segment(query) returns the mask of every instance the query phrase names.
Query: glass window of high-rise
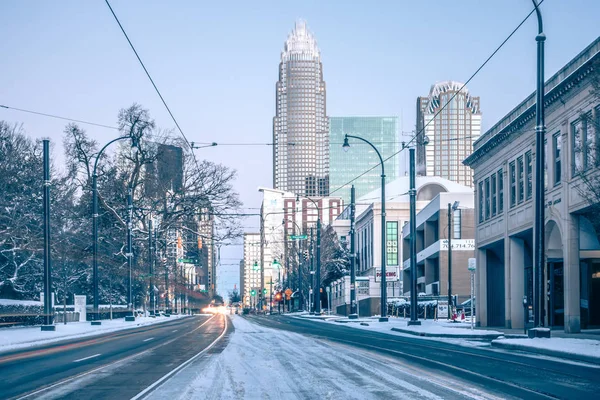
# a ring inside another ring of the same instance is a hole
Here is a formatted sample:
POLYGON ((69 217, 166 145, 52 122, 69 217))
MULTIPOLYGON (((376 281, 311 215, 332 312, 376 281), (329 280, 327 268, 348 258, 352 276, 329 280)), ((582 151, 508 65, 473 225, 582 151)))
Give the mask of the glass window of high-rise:
POLYGON ((380 162, 378 156, 368 144, 355 139, 350 139, 351 148, 346 152, 342 148, 345 134, 361 137, 372 143, 378 150, 384 160, 391 158, 384 162, 386 181, 390 182, 398 178, 398 157, 390 157, 399 150, 399 117, 331 117, 329 134, 330 150, 330 191, 336 195, 343 198, 346 205, 350 202, 350 186, 348 182, 360 176, 361 177, 351 183, 355 185, 356 199, 376 189, 381 187, 381 168, 378 166, 380 162))

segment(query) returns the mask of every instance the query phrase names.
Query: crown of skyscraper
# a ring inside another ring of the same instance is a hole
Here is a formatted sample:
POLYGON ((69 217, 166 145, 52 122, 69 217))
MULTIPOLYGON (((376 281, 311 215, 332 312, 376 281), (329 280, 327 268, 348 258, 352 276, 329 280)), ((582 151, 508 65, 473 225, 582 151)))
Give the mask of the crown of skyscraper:
POLYGON ((281 54, 281 61, 284 62, 292 60, 320 60, 320 52, 313 34, 308 30, 306 21, 299 19, 295 24, 293 31, 289 35, 285 43, 284 48, 281 54))

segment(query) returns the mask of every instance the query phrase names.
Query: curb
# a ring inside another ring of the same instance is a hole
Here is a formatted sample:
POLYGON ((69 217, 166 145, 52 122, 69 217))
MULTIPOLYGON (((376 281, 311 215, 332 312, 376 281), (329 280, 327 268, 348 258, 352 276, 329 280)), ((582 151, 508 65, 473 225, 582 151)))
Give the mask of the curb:
POLYGON ((473 339, 482 339, 491 340, 496 339, 503 334, 481 334, 477 335, 455 334, 444 334, 424 332, 420 332, 406 329, 396 328, 395 327, 390 329, 393 331, 409 334, 416 336, 426 337, 447 338, 473 339))
POLYGON ((495 347, 513 350, 517 350, 526 352, 530 353, 539 354, 561 358, 576 361, 581 361, 600 365, 600 357, 588 356, 590 355, 577 354, 542 348, 535 348, 528 346, 518 344, 510 343, 504 343, 500 341, 492 341, 491 345, 495 347))

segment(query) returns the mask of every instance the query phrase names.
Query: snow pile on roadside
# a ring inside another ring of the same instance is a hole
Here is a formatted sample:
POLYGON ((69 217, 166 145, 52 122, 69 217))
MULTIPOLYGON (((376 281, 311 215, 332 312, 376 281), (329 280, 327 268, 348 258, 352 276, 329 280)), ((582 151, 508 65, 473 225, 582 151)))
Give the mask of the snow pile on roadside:
POLYGON ((30 300, 22 300, 4 299, 0 299, 0 306, 13 306, 17 305, 26 306, 41 306, 45 305, 40 301, 30 300))
POLYGON ((74 322, 66 324, 56 324, 56 331, 41 331, 40 326, 26 327, 10 327, 0 329, 0 352, 48 344, 57 341, 79 337, 85 337, 99 334, 165 322, 178 318, 185 317, 185 315, 173 315, 170 317, 158 317, 154 318, 146 317, 137 317, 135 322, 125 322, 124 319, 106 320, 102 320, 102 325, 98 326, 92 326, 90 322, 74 322))
POLYGON ((526 338, 522 339, 497 339, 493 341, 493 344, 499 344, 516 345, 521 349, 525 350, 530 349, 534 351, 538 349, 547 350, 563 353, 583 356, 597 358, 600 360, 600 340, 565 338, 535 338, 533 339, 526 338))

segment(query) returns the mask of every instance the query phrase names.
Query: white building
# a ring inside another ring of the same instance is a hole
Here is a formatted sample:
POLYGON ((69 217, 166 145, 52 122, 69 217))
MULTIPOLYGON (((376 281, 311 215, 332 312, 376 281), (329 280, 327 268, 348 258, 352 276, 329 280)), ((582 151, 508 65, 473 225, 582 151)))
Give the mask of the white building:
POLYGON ((261 282, 260 257, 260 233, 244 233, 244 257, 243 261, 244 271, 243 293, 241 294, 243 303, 248 306, 254 306, 258 304, 259 296, 262 286, 261 282), (252 291, 256 294, 252 297, 252 291))
MULTIPOLYGON (((368 293, 359 303, 363 314, 368 313, 372 315, 380 313, 380 284, 375 272, 381 269, 381 190, 377 189, 356 200, 355 243, 357 276, 370 277, 368 293)), ((404 291, 402 287, 402 227, 410 221, 410 200, 409 196, 410 182, 409 177, 402 177, 386 184, 386 273, 395 272, 395 278, 388 275, 387 282, 387 288, 388 298, 402 296, 404 291)), ((472 188, 438 177, 433 176, 419 177, 415 178, 417 194, 416 205, 417 212, 427 206, 431 200, 443 192, 458 193, 462 196, 466 193, 472 192, 472 188)), ((340 238, 345 236, 349 239, 349 206, 332 225, 340 238)), ((349 292, 349 284, 345 286, 349 292)))

